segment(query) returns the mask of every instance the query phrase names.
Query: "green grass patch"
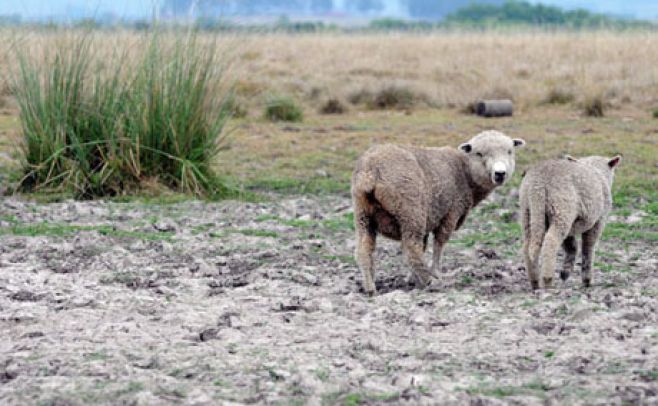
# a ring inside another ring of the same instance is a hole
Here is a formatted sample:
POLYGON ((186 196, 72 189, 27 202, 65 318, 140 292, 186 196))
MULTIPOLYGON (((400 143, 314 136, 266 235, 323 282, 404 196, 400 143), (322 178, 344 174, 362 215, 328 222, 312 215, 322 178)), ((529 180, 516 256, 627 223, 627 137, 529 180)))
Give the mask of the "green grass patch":
POLYGON ((153 241, 172 240, 175 234, 170 232, 145 232, 120 230, 108 225, 97 225, 87 226, 71 225, 43 222, 41 223, 15 223, 5 227, 0 227, 0 235, 11 235, 31 237, 41 236, 56 237, 64 237, 73 235, 82 232, 91 232, 95 231, 107 236, 121 238, 130 238, 153 241))
POLYGON ((247 190, 258 191, 272 191, 287 194, 320 194, 343 193, 348 193, 350 189, 350 182, 342 182, 338 180, 330 178, 322 177, 306 179, 298 179, 282 177, 271 177, 266 176, 253 179, 244 180, 243 185, 247 190))
POLYGON ((330 371, 326 369, 322 369, 318 368, 313 371, 315 376, 320 380, 320 381, 325 382, 329 379, 330 371))
POLYGON ((322 405, 329 405, 356 406, 358 405, 374 403, 389 402, 393 402, 401 397, 399 392, 370 393, 352 392, 353 393, 335 392, 322 395, 322 405))
POLYGON ((224 238, 229 236, 232 234, 241 234, 247 236, 257 237, 278 238, 280 234, 275 231, 271 230, 249 229, 226 229, 216 232, 210 232, 208 235, 213 238, 224 238))
POLYGON ((11 215, 0 215, 0 221, 11 223, 18 223, 18 219, 15 216, 11 215))
POLYGON ((618 222, 612 222, 607 224, 602 235, 602 240, 620 240, 625 242, 637 240, 642 240, 652 242, 658 242, 658 217, 654 216, 649 216, 639 223, 629 224, 618 222))
POLYGON ((461 281, 462 285, 468 286, 473 284, 474 280, 471 276, 466 275, 462 277, 461 281))
POLYGON ((232 231, 235 233, 239 233, 242 234, 246 236, 265 237, 278 238, 279 236, 278 232, 268 230, 250 229, 237 229, 232 231))
POLYGON ((658 369, 654 369, 652 370, 644 370, 634 371, 634 373, 640 376, 643 380, 647 381, 651 381, 653 382, 658 381, 658 369))
POLYGON ((105 352, 91 352, 93 353, 88 353, 84 354, 84 356, 85 360, 92 361, 102 361, 106 360, 111 357, 109 357, 105 352))
POLYGON ((121 396, 143 391, 145 387, 142 383, 138 382, 130 382, 126 387, 115 392, 115 396, 121 396))
POLYGON ((521 226, 515 222, 509 223, 497 222, 489 230, 482 232, 465 233, 459 238, 450 241, 464 245, 471 248, 477 244, 481 244, 500 247, 501 246, 518 243, 520 240, 522 235, 521 226))
POLYGON ((551 389, 549 385, 540 381, 534 381, 518 386, 511 386, 505 385, 501 386, 485 385, 463 389, 465 392, 471 395, 476 395, 499 398, 503 398, 522 395, 527 396, 533 396, 541 398, 545 398, 545 393, 551 389))
POLYGON ((13 84, 20 113, 20 124, 23 138, 21 156, 24 175, 20 183, 23 190, 34 191, 44 190, 67 191, 83 198, 121 195, 153 180, 179 191, 204 196, 228 195, 231 191, 218 179, 212 168, 223 146, 224 126, 229 116, 227 105, 228 95, 215 87, 224 80, 221 60, 213 44, 202 44, 192 35, 165 41, 165 34, 154 31, 143 43, 136 45, 144 49, 134 60, 117 52, 108 59, 102 59, 96 52, 94 37, 89 34, 67 34, 52 48, 47 48, 43 54, 35 55, 17 46, 18 71, 13 84))
POLYGON ((285 219, 272 215, 263 215, 256 218, 255 221, 258 222, 274 221, 280 224, 292 227, 305 229, 310 228, 321 228, 336 232, 339 231, 354 231, 354 220, 353 213, 348 213, 343 216, 331 219, 321 220, 285 219))
POLYGON ((322 258, 331 261, 336 261, 349 264, 356 265, 356 262, 353 256, 343 255, 322 255, 322 258))

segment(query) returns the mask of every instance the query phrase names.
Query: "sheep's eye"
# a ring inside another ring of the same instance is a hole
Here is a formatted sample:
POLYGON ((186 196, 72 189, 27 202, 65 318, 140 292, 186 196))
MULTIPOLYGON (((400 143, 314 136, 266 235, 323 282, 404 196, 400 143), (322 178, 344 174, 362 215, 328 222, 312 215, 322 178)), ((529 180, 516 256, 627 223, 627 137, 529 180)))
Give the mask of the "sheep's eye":
POLYGON ((512 154, 512 150, 508 150, 508 154, 511 155, 512 154))
POLYGON ((479 152, 477 152, 476 155, 481 158, 483 157, 483 154, 479 152))

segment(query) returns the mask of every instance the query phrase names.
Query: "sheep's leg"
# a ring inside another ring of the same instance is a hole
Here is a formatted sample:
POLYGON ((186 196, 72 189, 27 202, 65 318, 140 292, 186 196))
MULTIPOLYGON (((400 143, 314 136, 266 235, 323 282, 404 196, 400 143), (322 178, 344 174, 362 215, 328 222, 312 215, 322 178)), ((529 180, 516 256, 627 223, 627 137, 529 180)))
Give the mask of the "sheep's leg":
POLYGON ((560 278, 565 282, 569 277, 571 272, 573 272, 577 251, 576 239, 572 236, 568 236, 564 241, 562 245, 565 252, 565 256, 562 270, 560 273, 560 278))
POLYGON ((539 276, 537 268, 537 261, 533 261, 530 255, 529 250, 529 237, 525 237, 523 245, 523 251, 527 273, 531 284, 531 289, 535 290, 539 288, 539 276))
POLYGON ((355 222, 356 234, 356 247, 354 256, 363 276, 363 288, 368 295, 375 295, 375 269, 372 257, 375 249, 377 234, 369 218, 364 215, 360 215, 355 222))
POLYGON ((583 234, 582 239, 582 260, 581 273, 583 286, 588 288, 591 284, 591 268, 594 257, 595 247, 605 225, 601 222, 597 222, 594 227, 583 234))
POLYGON ((460 216, 455 216, 449 214, 442 222, 438 228, 434 232, 433 256, 432 271, 433 275, 437 276, 441 269, 441 262, 443 249, 457 225, 460 216))
POLYGON ((526 210, 521 219, 524 232, 523 251, 526 269, 533 290, 539 289, 539 278, 538 265, 539 253, 543 240, 543 236, 533 244, 532 233, 531 235, 530 210, 526 210))
POLYGON ((545 288, 552 288, 553 283, 558 251, 566 235, 564 229, 566 228, 554 223, 549 228, 544 238, 540 256, 541 266, 541 272, 545 288))
POLYGON ((402 244, 402 249, 406 256, 415 278, 416 284, 417 287, 422 288, 426 287, 432 281, 432 275, 425 263, 423 257, 423 237, 408 237, 403 235, 402 244))

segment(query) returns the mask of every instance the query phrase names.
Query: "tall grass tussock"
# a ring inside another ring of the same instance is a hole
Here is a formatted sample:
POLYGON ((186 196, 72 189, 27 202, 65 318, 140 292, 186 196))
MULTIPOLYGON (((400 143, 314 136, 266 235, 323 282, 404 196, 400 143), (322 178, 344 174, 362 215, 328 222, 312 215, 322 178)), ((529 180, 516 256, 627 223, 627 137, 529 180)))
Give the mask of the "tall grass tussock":
POLYGON ((83 198, 118 195, 135 190, 144 182, 157 181, 179 191, 201 195, 215 195, 229 192, 212 170, 212 164, 223 146, 224 126, 229 115, 228 92, 217 91, 217 84, 225 82, 223 64, 213 47, 201 44, 194 35, 178 35, 173 41, 162 37, 168 34, 153 32, 136 44, 144 50, 134 59, 125 54, 113 53, 113 60, 103 60, 98 55, 94 37, 90 34, 69 33, 41 56, 36 56, 25 51, 16 51, 18 70, 14 77, 13 88, 19 108, 23 139, 22 152, 24 176, 19 185, 26 190, 53 190, 70 191, 83 198))

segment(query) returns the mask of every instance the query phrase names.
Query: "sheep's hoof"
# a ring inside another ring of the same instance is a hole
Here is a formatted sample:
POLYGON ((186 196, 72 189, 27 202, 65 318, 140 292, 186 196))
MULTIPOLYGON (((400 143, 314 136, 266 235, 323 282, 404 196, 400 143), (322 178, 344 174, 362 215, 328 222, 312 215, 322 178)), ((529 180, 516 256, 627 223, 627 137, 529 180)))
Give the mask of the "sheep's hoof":
POLYGON ((435 281, 432 281, 423 289, 427 292, 439 292, 443 290, 443 286, 439 282, 438 280, 433 280, 435 281))
POLYGON ((569 277, 570 276, 570 272, 566 271, 561 271, 560 273, 560 277, 562 281, 566 281, 569 277))
POLYGON ((415 276, 414 278, 415 286, 416 288, 421 289, 425 289, 429 286, 431 285, 432 279, 431 277, 423 278, 424 277, 415 276))
POLYGON ((587 279, 583 279, 583 286, 584 288, 588 288, 591 287, 591 281, 588 277, 587 279))
POLYGON ((545 289, 549 289, 553 288, 553 278, 543 278, 544 282, 544 287, 545 289))
POLYGON ((532 280, 530 281, 532 290, 536 290, 539 289, 539 281, 537 280, 532 280))

